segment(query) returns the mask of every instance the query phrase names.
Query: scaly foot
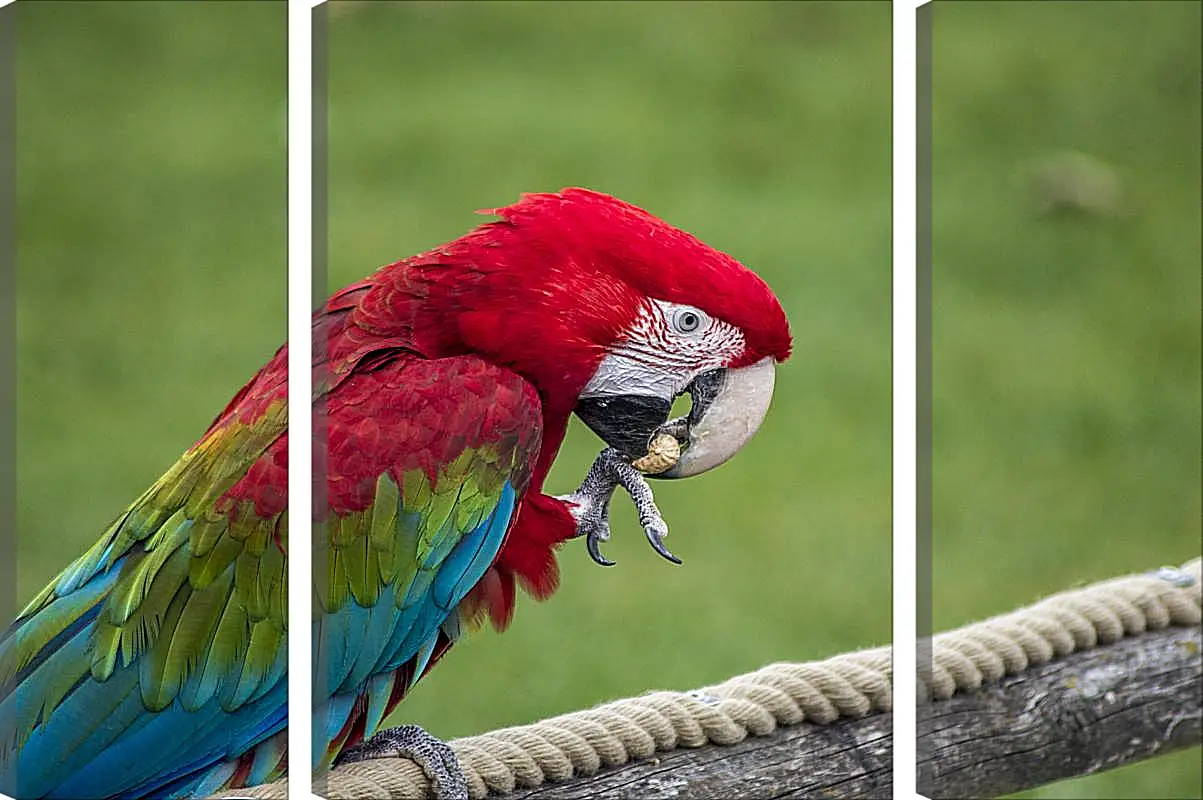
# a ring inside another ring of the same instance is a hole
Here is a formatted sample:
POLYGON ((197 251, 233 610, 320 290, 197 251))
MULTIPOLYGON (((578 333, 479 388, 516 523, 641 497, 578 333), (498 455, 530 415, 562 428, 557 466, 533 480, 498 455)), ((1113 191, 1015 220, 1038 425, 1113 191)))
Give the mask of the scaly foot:
POLYGON ((448 744, 428 733, 417 725, 403 725, 378 732, 366 741, 343 752, 337 763, 342 764, 383 757, 408 757, 420 766, 431 781, 435 800, 468 800, 468 788, 466 779, 455 753, 448 744))
POLYGON ((652 491, 643 475, 615 449, 607 448, 597 456, 577 491, 559 498, 573 504, 572 512, 577 524, 577 536, 586 536, 586 546, 591 557, 600 565, 609 566, 615 564, 601 554, 599 545, 610 538, 608 516, 609 504, 616 489, 619 485, 627 491, 635 505, 646 537, 654 550, 669 561, 680 564, 681 560, 666 549, 662 540, 668 533, 668 527, 655 503, 652 491))

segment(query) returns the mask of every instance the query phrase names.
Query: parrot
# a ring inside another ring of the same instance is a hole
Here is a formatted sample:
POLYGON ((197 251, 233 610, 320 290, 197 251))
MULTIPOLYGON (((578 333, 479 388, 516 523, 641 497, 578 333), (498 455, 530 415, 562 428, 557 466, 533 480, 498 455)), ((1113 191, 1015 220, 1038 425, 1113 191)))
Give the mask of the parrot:
MULTIPOLYGON (((518 588, 542 601, 559 587, 558 552, 567 541, 583 536, 593 560, 610 565, 597 546, 609 538, 608 506, 617 486, 631 494, 652 548, 676 562, 661 541, 668 532, 645 478, 681 479, 708 471, 730 459, 761 426, 773 392, 775 368, 791 353, 792 336, 782 305, 766 282, 744 264, 636 206, 595 190, 576 187, 523 195, 512 205, 480 211, 494 218, 446 244, 386 266, 331 295, 312 318, 314 498, 312 595, 314 775, 342 763, 388 754, 413 757, 431 778, 437 797, 467 798, 464 775, 449 746, 414 725, 381 725, 412 688, 466 632, 489 624, 501 632, 512 622, 518 588), (575 493, 546 495, 543 485, 574 414, 605 444, 575 493), (633 466, 664 435, 678 446, 671 463, 648 475, 633 466), (673 402, 687 394, 693 404, 686 415, 670 420, 673 402)), ((233 398, 194 444, 84 552, 28 603, 0 638, 0 792, 18 798, 186 798, 262 784, 287 774, 287 475, 287 343, 233 398)))

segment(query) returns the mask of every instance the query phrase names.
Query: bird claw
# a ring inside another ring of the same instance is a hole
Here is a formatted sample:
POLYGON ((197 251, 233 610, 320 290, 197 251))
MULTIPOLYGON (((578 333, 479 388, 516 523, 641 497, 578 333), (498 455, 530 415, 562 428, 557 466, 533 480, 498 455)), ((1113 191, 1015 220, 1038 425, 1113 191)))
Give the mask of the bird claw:
POLYGON ((681 560, 665 548, 662 539, 668 533, 667 526, 661 518, 645 522, 641 519, 647 539, 654 551, 664 558, 679 565, 683 564, 681 560))
POLYGON ((591 558, 598 564, 602 566, 614 566, 616 562, 608 559, 600 552, 599 542, 603 540, 594 533, 589 533, 586 539, 586 549, 591 558))
POLYGON ((338 761, 339 765, 383 757, 407 757, 419 765, 430 780, 434 798, 438 800, 468 800, 469 796, 467 779, 456 755, 448 744, 433 736, 417 725, 404 725, 380 731, 365 741, 343 752, 338 761))
POLYGON ((660 556, 678 565, 682 561, 665 548, 662 540, 668 533, 668 527, 655 504, 651 489, 643 475, 637 470, 613 448, 607 448, 596 457, 578 491, 560 498, 572 504, 572 513, 577 522, 577 536, 586 536, 586 549, 592 559, 601 566, 611 566, 615 564, 600 552, 600 543, 610 539, 608 511, 615 490, 620 486, 627 491, 635 505, 648 542, 660 556))
POLYGON ((600 566, 612 566, 616 563, 603 556, 600 550, 600 543, 610 539, 610 530, 608 520, 609 503, 616 484, 610 485, 596 473, 592 469, 576 493, 559 498, 570 503, 570 510, 576 522, 576 536, 584 536, 586 540, 586 549, 591 558, 600 566))

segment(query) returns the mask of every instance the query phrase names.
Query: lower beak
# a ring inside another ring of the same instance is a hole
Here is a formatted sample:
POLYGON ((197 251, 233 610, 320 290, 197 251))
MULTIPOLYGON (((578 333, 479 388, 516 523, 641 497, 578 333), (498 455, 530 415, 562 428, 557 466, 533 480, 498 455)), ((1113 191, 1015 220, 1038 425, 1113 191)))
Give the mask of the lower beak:
POLYGON ((671 401, 652 396, 618 396, 585 398, 578 402, 576 413, 602 440, 633 461, 645 455, 653 438, 661 433, 668 433, 678 440, 683 452, 676 464, 664 472, 648 477, 683 478, 703 473, 727 461, 744 446, 761 425, 771 402, 775 376, 773 359, 766 357, 755 364, 737 369, 718 369, 700 374, 685 389, 691 395, 692 407, 687 417, 669 421, 671 401))
POLYGON ((584 398, 578 401, 575 412, 582 421, 607 444, 629 459, 634 460, 646 454, 649 443, 671 414, 671 403, 661 398, 650 396, 631 395, 627 396, 603 396, 584 398))

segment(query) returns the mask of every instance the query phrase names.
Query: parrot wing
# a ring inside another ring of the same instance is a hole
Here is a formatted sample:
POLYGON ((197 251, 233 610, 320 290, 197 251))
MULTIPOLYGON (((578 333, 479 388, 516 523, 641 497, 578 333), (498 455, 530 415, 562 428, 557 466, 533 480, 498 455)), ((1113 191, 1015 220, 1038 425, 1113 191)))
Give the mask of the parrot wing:
MULTIPOLYGON (((107 530, 103 537, 35 598, 0 639, 0 787, 0 791, 19 797, 86 797, 184 793, 216 768, 233 772, 233 759, 284 727, 287 698, 285 527, 287 416, 283 349, 234 399, 205 435, 107 530)), ((261 774, 280 769, 279 763, 252 765, 261 774)))
POLYGON ((336 377, 319 415, 327 415, 326 460, 329 509, 326 536, 314 534, 324 548, 315 553, 315 696, 328 698, 313 724, 328 743, 319 765, 329 765, 343 749, 371 736, 405 693, 460 635, 461 622, 473 620, 513 584, 499 579, 492 569, 528 485, 542 433, 541 403, 532 385, 514 373, 471 356, 427 360, 401 350, 374 354, 348 376, 336 377))
MULTIPOLYGON (((21 797, 179 796, 271 780, 283 770, 282 732, 287 724, 286 468, 287 464, 286 349, 237 395, 197 443, 111 526, 102 538, 35 597, 0 640, 0 792, 21 797)), ((315 533, 315 732, 326 735, 325 762, 372 733, 405 693, 459 636, 462 621, 489 613, 501 619, 513 605, 513 578, 495 563, 522 502, 541 437, 541 405, 535 388, 514 373, 472 357, 426 360, 405 351, 372 347, 340 363, 319 382, 318 413, 327 415, 328 435, 315 440, 315 451, 327 455, 329 508, 325 534, 315 533)))

